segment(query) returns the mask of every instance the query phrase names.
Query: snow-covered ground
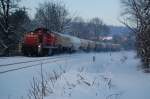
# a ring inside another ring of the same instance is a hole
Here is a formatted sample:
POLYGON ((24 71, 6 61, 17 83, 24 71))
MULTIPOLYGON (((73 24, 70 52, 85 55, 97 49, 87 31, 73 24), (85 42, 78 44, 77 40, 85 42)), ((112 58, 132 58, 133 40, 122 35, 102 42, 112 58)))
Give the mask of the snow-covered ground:
MULTIPOLYGON (((52 59, 21 64, 17 64, 14 66, 0 67, 0 72, 10 69, 31 65, 39 63, 48 63, 42 65, 44 74, 46 74, 45 79, 48 81, 47 86, 47 93, 45 99, 102 99, 150 99, 150 83, 149 85, 150 79, 150 75, 144 73, 137 68, 140 64, 139 59, 135 59, 135 53, 132 51, 129 52, 123 51, 122 52, 104 53, 80 53, 69 55, 61 55, 60 54, 61 58, 56 58, 59 56, 53 56, 52 59), (58 78, 57 76, 56 79, 51 78, 55 75, 53 74, 58 74, 58 78)), ((29 93, 29 89, 31 89, 31 85, 34 77, 40 79, 40 73, 41 65, 36 66, 6 73, 0 74, 0 99, 27 99, 27 94, 29 93)), ((0 64, 7 64, 17 62, 27 61, 31 60, 44 59, 48 57, 35 58, 23 57, 5 57, 0 59, 0 64)))

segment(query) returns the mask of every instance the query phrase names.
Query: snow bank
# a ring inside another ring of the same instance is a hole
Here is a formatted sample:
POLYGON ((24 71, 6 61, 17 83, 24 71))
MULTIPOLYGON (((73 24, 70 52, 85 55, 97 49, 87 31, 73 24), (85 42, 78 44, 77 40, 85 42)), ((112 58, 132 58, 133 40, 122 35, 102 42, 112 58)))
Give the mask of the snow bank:
MULTIPOLYGON (((61 76, 57 81, 55 84, 55 86, 53 88, 53 93, 49 94, 45 99, 92 99, 90 98, 97 99, 106 99, 104 98, 109 97, 110 94, 120 94, 120 92, 115 89, 110 89, 115 86, 113 84, 112 86, 111 79, 112 79, 110 74, 93 73, 81 72, 71 71, 61 75, 61 76)), ((51 85, 51 84, 52 83, 48 84, 51 85)))
MULTIPOLYGON (((125 51, 121 51, 123 52, 103 53, 84 53, 80 54, 80 53, 69 55, 61 59, 61 61, 56 62, 47 64, 43 64, 43 71, 47 73, 52 73, 55 71, 59 73, 63 70, 63 72, 59 78, 55 81, 54 85, 51 84, 51 81, 48 82, 49 86, 53 89, 53 93, 48 93, 46 97, 43 98, 48 99, 102 99, 150 99, 150 93, 149 95, 150 89, 150 78, 149 74, 145 74, 138 69, 138 66, 140 63, 138 59, 135 59, 135 55, 134 51, 127 52, 125 51), (93 57, 95 57, 95 61, 94 62, 93 57)), ((8 99, 9 96, 11 98, 9 99, 14 99, 19 98, 22 96, 26 99, 26 96, 30 87, 30 84, 33 78, 33 76, 38 78, 38 76, 40 80, 40 66, 30 68, 13 72, 5 73, 7 74, 0 75, 0 99, 8 99)), ((22 57, 14 57, 12 58, 0 59, 0 64, 15 62, 25 60, 29 60, 32 58, 22 57)), ((19 66, 21 65, 16 65, 19 66)))

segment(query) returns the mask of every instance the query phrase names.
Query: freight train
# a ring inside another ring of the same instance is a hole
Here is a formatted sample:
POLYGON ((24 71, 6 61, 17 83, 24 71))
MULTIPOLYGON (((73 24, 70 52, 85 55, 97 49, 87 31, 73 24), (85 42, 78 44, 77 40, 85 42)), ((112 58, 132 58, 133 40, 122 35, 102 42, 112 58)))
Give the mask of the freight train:
MULTIPOLYGON (((38 28, 33 31, 29 32, 25 34, 22 40, 22 44, 21 52, 26 56, 39 56, 52 55, 58 53, 65 52, 70 53, 81 50, 84 51, 88 52, 91 51, 99 51, 103 49, 106 49, 106 44, 101 43, 89 40, 83 39, 81 39, 77 37, 64 34, 63 34, 56 32, 52 32, 45 28, 38 28)), ((109 47, 115 50, 118 48, 118 44, 117 46, 112 45, 110 46, 109 44, 109 47)))

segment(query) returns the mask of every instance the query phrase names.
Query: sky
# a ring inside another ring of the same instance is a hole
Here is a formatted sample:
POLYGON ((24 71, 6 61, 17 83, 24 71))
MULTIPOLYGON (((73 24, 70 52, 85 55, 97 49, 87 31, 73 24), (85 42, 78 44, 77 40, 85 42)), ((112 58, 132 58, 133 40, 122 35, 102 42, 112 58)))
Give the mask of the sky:
MULTIPOLYGON (((120 0, 60 0, 64 2, 72 17, 73 16, 79 16, 83 18, 84 19, 88 20, 94 17, 98 17, 103 20, 105 24, 109 25, 113 25, 118 26, 122 25, 118 20, 120 17, 120 12, 121 14, 120 8, 121 10, 120 4, 120 0)), ((29 15, 33 18, 35 13, 35 9, 39 6, 39 4, 44 2, 49 0, 47 0, 22 0, 21 5, 25 6, 25 7, 29 8, 28 11, 29 11, 29 15)), ((52 1, 50 0, 48 1, 52 1)))

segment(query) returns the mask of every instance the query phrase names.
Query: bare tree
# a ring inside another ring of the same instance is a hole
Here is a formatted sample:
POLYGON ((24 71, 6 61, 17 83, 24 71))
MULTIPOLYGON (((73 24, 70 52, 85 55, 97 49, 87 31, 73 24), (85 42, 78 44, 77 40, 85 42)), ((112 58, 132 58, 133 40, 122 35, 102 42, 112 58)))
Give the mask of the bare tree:
POLYGON ((37 9, 37 11, 35 19, 38 24, 38 26, 43 26, 47 28, 52 31, 62 32, 63 31, 68 27, 70 20, 70 18, 68 16, 69 14, 64 4, 61 3, 63 2, 59 2, 51 1, 49 2, 45 2, 45 3, 40 5, 37 9))
POLYGON ((2 44, 4 48, 7 49, 10 47, 13 42, 13 35, 12 26, 10 24, 10 16, 12 12, 16 9, 18 0, 0 0, 0 33, 1 31, 0 35, 1 34, 0 40, 1 46, 2 44))
MULTIPOLYGON (((71 31, 72 35, 83 38, 84 37, 86 37, 87 33, 87 31, 85 31, 86 24, 82 18, 80 17, 76 17, 72 20, 71 25, 71 31)), ((86 30, 87 30, 87 29, 86 28, 86 30)))
POLYGON ((72 32, 71 30, 72 34, 75 34, 73 35, 78 36, 82 38, 89 39, 90 39, 89 37, 93 38, 97 37, 101 35, 108 35, 109 33, 109 27, 106 25, 104 23, 100 18, 93 18, 89 20, 91 21, 87 21, 83 19, 80 17, 75 17, 71 23, 71 28, 72 32))
POLYGON ((95 34, 95 38, 96 37, 100 35, 105 35, 109 33, 109 29, 100 18, 96 17, 96 18, 91 19, 89 23, 89 29, 95 34))
POLYGON ((143 63, 144 68, 150 68, 150 1, 148 0, 121 0, 123 5, 125 6, 125 10, 123 14, 130 23, 128 24, 125 22, 123 22, 124 24, 134 31, 135 34, 136 32, 136 42, 137 52, 138 56, 140 56, 143 63))
POLYGON ((32 26, 31 25, 31 21, 27 13, 27 12, 26 8, 17 8, 19 9, 15 10, 15 12, 13 12, 10 16, 10 23, 12 27, 13 25, 12 30, 13 30, 16 37, 17 38, 13 38, 16 39, 16 41, 19 41, 24 33, 29 31, 30 29, 31 31, 32 26))

